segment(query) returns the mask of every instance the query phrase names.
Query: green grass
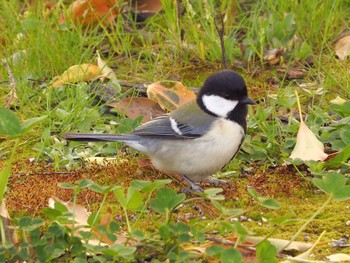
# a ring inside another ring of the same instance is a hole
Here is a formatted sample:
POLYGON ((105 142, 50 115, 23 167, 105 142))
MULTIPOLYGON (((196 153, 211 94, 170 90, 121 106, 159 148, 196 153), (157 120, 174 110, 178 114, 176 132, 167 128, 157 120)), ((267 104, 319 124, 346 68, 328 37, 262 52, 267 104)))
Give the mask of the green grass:
MULTIPOLYGON (((33 155, 41 162, 52 161, 56 170, 81 166, 75 159, 87 153, 91 155, 114 156, 123 152, 119 144, 91 144, 87 147, 77 144, 66 145, 60 137, 61 133, 74 130, 91 131, 127 132, 138 125, 138 121, 132 121, 122 116, 107 114, 103 105, 96 103, 96 95, 89 90, 90 83, 77 83, 58 88, 49 87, 52 79, 73 65, 85 63, 96 63, 96 51, 100 52, 109 66, 113 67, 119 80, 130 83, 148 83, 161 80, 180 80, 188 87, 198 87, 209 74, 223 68, 220 32, 224 22, 224 33, 223 37, 228 67, 240 72, 247 81, 250 96, 261 103, 250 109, 247 136, 241 152, 225 169, 239 175, 242 168, 247 173, 252 171, 263 174, 283 164, 293 148, 299 123, 295 119, 296 100, 294 90, 299 92, 308 126, 333 150, 342 150, 348 143, 343 130, 349 128, 345 113, 331 105, 329 101, 338 95, 350 100, 349 73, 350 60, 340 61, 335 57, 334 46, 341 31, 350 27, 350 0, 286 1, 261 0, 257 1, 178 1, 162 0, 163 10, 140 25, 133 21, 130 14, 120 15, 112 27, 103 25, 84 27, 71 24, 59 25, 58 21, 63 7, 67 7, 69 1, 58 1, 57 6, 49 10, 45 8, 43 1, 36 1, 36 5, 29 5, 27 1, 11 0, 0 2, 0 60, 5 60, 14 77, 18 102, 11 108, 22 121, 33 117, 48 116, 21 139, 15 159, 19 164, 33 155), (264 60, 264 55, 272 48, 286 48, 280 64, 269 66, 264 60), (287 80, 281 69, 285 71, 291 68, 306 68, 307 74, 303 80, 287 80), (267 78, 277 77, 279 81, 277 85, 268 84, 267 78), (340 115, 344 123, 335 122, 340 115), (178 7, 177 2, 182 2, 183 7, 178 7), (312 60, 314 65, 307 65, 312 60)), ((0 104, 4 106, 9 92, 10 77, 8 70, 0 64, 0 104)), ((13 146, 13 140, 7 139, 0 141, 0 163, 4 164, 9 157, 13 146)), ((327 168, 314 163, 301 170, 304 175, 322 175, 328 172, 327 168)), ((311 216, 303 205, 302 196, 294 202, 300 207, 300 218, 306 219, 311 216)), ((282 228, 278 232, 286 238, 298 231, 298 226, 290 229, 282 228)), ((137 90, 124 89, 114 99, 139 94, 137 90)), ((349 164, 345 162, 339 169, 349 177, 349 164)), ((283 216, 288 208, 272 212, 272 217, 283 216)), ((238 205, 246 206, 251 201, 246 194, 238 205)), ((258 229, 257 233, 268 234, 270 229, 258 229)), ((288 196, 280 198, 291 206, 288 196)), ((323 204, 319 201, 313 211, 323 204)), ((299 209, 295 208, 295 214, 298 218, 299 209)), ((256 228, 249 222, 248 227, 256 228)), ((314 195, 309 199, 318 199, 314 195)), ((329 234, 328 238, 337 238, 329 234)), ((325 210, 331 214, 329 207, 325 210)), ((255 213, 249 212, 253 218, 255 213)))

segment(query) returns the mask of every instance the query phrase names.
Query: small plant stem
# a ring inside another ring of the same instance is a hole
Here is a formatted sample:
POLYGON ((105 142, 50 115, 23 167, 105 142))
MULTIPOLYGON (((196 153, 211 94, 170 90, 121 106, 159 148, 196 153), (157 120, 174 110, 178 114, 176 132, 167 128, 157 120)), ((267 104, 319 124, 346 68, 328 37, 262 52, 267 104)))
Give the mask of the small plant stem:
POLYGON ((13 161, 19 144, 20 140, 18 137, 15 141, 15 144, 11 152, 10 158, 9 159, 5 168, 1 170, 1 172, 8 169, 9 170, 3 173, 4 179, 3 177, 1 181, 0 192, 0 205, 3 199, 10 174, 10 169, 11 171, 13 161))
POLYGON ((303 123, 303 119, 302 114, 300 100, 298 94, 299 93, 295 90, 296 97, 298 106, 299 113, 300 119, 300 123, 303 123))
POLYGON ((305 177, 300 171, 297 166, 293 163, 292 164, 294 168, 295 168, 297 172, 301 177, 305 179, 305 177))
POLYGON ((314 220, 317 215, 321 213, 321 212, 330 202, 333 198, 333 196, 331 193, 328 198, 324 204, 318 208, 318 210, 303 224, 290 240, 286 246, 279 250, 280 253, 282 251, 290 245, 299 235, 307 226, 310 223, 314 220))
POLYGON ((131 233, 132 230, 128 216, 126 207, 123 207, 125 217, 128 231, 128 233, 131 233))
POLYGON ((95 216, 93 221, 91 225, 91 229, 92 229, 96 222, 99 214, 100 214, 102 208, 106 200, 107 196, 108 193, 105 193, 103 197, 103 199, 101 203, 97 212, 96 211, 96 216, 95 216))
POLYGON ((4 225, 4 221, 2 217, 0 217, 0 242, 3 244, 7 243, 6 242, 6 237, 4 225))

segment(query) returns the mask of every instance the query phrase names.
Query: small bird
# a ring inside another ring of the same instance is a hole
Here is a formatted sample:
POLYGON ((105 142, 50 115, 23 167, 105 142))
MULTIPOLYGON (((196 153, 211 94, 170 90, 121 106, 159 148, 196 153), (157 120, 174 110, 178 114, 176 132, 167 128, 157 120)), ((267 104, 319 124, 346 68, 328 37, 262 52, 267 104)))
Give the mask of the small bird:
POLYGON ((200 187, 193 182, 206 181, 215 182, 211 175, 225 166, 237 153, 243 141, 246 131, 246 120, 248 109, 247 104, 255 104, 253 100, 248 97, 245 81, 239 74, 231 70, 223 70, 213 74, 206 79, 198 94, 197 99, 186 104, 166 115, 154 119, 138 127, 132 132, 128 134, 63 133, 63 138, 76 141, 100 141, 123 142, 127 145, 149 156, 153 165, 157 169, 166 173, 174 173, 183 177, 195 191, 201 191, 200 187))

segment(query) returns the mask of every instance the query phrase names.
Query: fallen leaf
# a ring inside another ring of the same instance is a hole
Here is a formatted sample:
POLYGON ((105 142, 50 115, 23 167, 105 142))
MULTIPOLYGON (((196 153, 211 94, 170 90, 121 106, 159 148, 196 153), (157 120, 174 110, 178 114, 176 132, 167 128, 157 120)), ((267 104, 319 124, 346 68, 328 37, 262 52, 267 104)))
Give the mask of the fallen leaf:
POLYGON ((5 107, 8 108, 15 107, 19 105, 19 100, 17 95, 16 90, 14 90, 12 89, 6 97, 5 107))
POLYGON ((263 60, 269 64, 270 65, 275 65, 279 63, 280 63, 283 58, 284 53, 285 55, 286 49, 287 48, 282 48, 276 49, 278 48, 275 48, 268 50, 268 52, 264 55, 263 60))
POLYGON ((91 64, 83 64, 79 65, 76 65, 72 66, 67 70, 60 76, 58 76, 54 77, 52 85, 54 87, 58 87, 68 83, 75 83, 81 81, 87 81, 92 80, 96 78, 100 75, 101 72, 98 66, 91 64))
POLYGON ((340 105, 342 105, 347 101, 339 96, 336 97, 336 98, 330 101, 330 103, 338 105, 342 106, 340 105))
POLYGON ((338 59, 343 61, 344 60, 350 55, 350 35, 343 37, 338 40, 335 46, 335 52, 338 59))
POLYGON ((115 72, 109 67, 108 66, 106 62, 101 58, 99 52, 97 52, 97 64, 102 74, 101 77, 107 78, 111 80, 117 80, 117 78, 115 72))
MULTIPOLYGON (((115 20, 118 15, 119 11, 115 0, 75 0, 69 7, 67 11, 67 15, 72 19, 75 24, 82 24, 84 25, 97 24, 101 22, 106 25, 108 24, 112 24, 115 20)), ((66 15, 62 15, 59 20, 60 25, 61 24, 66 22, 66 15)))
MULTIPOLYGON (((80 231, 84 230, 85 231, 90 231, 90 228, 86 226, 88 226, 88 219, 91 213, 84 207, 78 204, 74 204, 71 202, 66 202, 56 197, 50 197, 49 200, 49 207, 54 208, 55 202, 59 202, 65 206, 69 212, 73 214, 76 224, 73 226, 78 229, 74 231, 74 234, 78 236, 80 235, 80 231), (76 227, 79 226, 79 228, 76 227)), ((133 239, 130 239, 125 232, 118 232, 118 238, 113 242, 109 239, 107 235, 99 231, 98 230, 97 226, 92 229, 93 235, 88 241, 88 244, 93 245, 107 245, 125 244, 128 240, 129 244, 134 244, 137 242, 133 239)), ((108 213, 101 216, 100 219, 99 224, 104 226, 108 226, 109 224, 114 218, 111 214, 108 213)))
POLYGON ((160 0, 135 0, 131 1, 131 12, 135 14, 132 15, 135 16, 136 14, 136 18, 138 22, 142 22, 143 21, 149 17, 160 11, 162 7, 162 4, 160 0))
POLYGON ((146 169, 154 170, 155 169, 153 165, 152 164, 151 160, 147 158, 137 158, 137 163, 138 167, 146 169))
POLYGON ((207 253, 206 252, 206 250, 211 247, 217 245, 215 246, 220 246, 226 248, 230 248, 235 247, 241 254, 245 262, 246 261, 256 261, 256 252, 254 246, 254 245, 256 245, 251 242, 246 240, 243 242, 239 242, 238 246, 237 243, 237 238, 233 237, 234 238, 225 239, 211 238, 211 237, 207 239, 211 241, 199 245, 186 247, 187 252, 188 251, 195 252, 201 254, 207 253))
POLYGON ((155 118, 165 114, 165 111, 161 109, 161 107, 154 101, 147 98, 131 97, 130 98, 126 98, 119 101, 108 104, 108 106, 116 108, 117 111, 123 114, 132 119, 135 119, 142 114, 143 118, 142 122, 144 123, 149 121, 155 118))
POLYGON ((64 205, 68 210, 70 212, 73 214, 74 220, 78 224, 75 226, 80 226, 84 227, 88 225, 87 221, 91 213, 84 207, 78 204, 74 204, 70 202, 66 202, 56 197, 51 197, 50 199, 49 197, 48 205, 50 208, 54 208, 54 203, 57 202, 58 202, 64 205))
POLYGON ((350 262, 350 255, 342 253, 336 253, 338 254, 334 254, 326 257, 329 261, 330 262, 350 262))
MULTIPOLYGON (((293 241, 290 245, 289 243, 288 247, 284 247, 291 241, 288 240, 272 238, 268 238, 267 240, 279 250, 282 249, 289 251, 287 250, 294 250, 299 252, 303 252, 309 249, 314 245, 310 243, 309 243, 293 241)), ((257 244, 263 240, 265 240, 265 237, 261 237, 249 236, 245 238, 246 241, 255 244, 257 244)))
POLYGON ((116 158, 111 158, 113 157, 108 158, 104 157, 87 157, 89 158, 84 158, 85 161, 92 163, 96 163, 102 165, 106 165, 110 163, 118 163, 118 159, 116 158))
POLYGON ((281 262, 282 263, 288 263, 297 262, 301 260, 306 260, 310 257, 311 253, 314 249, 316 246, 320 241, 322 237, 325 233, 327 231, 323 231, 314 244, 312 244, 310 248, 305 251, 305 252, 298 255, 294 257, 290 257, 286 260, 281 262))
POLYGON ((304 161, 311 161, 309 160, 318 161, 322 161, 326 159, 328 155, 324 151, 324 146, 322 142, 320 142, 314 134, 307 126, 304 122, 302 116, 300 103, 299 98, 297 92, 296 93, 299 110, 300 118, 300 125, 299 130, 297 135, 296 144, 289 158, 294 159, 300 159, 304 161))
POLYGON ((162 5, 161 1, 159 0, 133 0, 132 3, 132 7, 139 12, 154 13, 158 12, 161 9, 162 5))
POLYGON ((161 108, 165 110, 172 111, 184 104, 195 99, 196 97, 195 93, 184 86, 181 82, 173 81, 161 81, 150 84, 147 88, 147 92, 148 98, 155 101, 159 104, 161 108))
POLYGON ((0 219, 1 229, 3 230, 0 235, 0 244, 3 244, 5 241, 13 244, 17 244, 19 241, 17 234, 14 230, 15 228, 11 226, 11 219, 7 210, 5 201, 4 198, 1 202, 0 211, 0 219), (4 236, 1 235, 4 234, 4 236))

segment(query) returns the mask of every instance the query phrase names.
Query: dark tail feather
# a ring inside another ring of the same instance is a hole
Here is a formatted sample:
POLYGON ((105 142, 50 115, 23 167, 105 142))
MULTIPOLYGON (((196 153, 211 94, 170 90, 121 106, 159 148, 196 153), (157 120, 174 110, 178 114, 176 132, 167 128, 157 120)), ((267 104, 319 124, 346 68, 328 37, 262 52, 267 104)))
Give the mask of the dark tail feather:
POLYGON ((119 142, 128 141, 133 141, 138 139, 138 135, 127 134, 123 135, 113 134, 108 134, 88 133, 66 133, 62 135, 63 138, 67 140, 79 141, 92 142, 104 142, 102 141, 110 142, 114 142, 121 141, 119 142))

